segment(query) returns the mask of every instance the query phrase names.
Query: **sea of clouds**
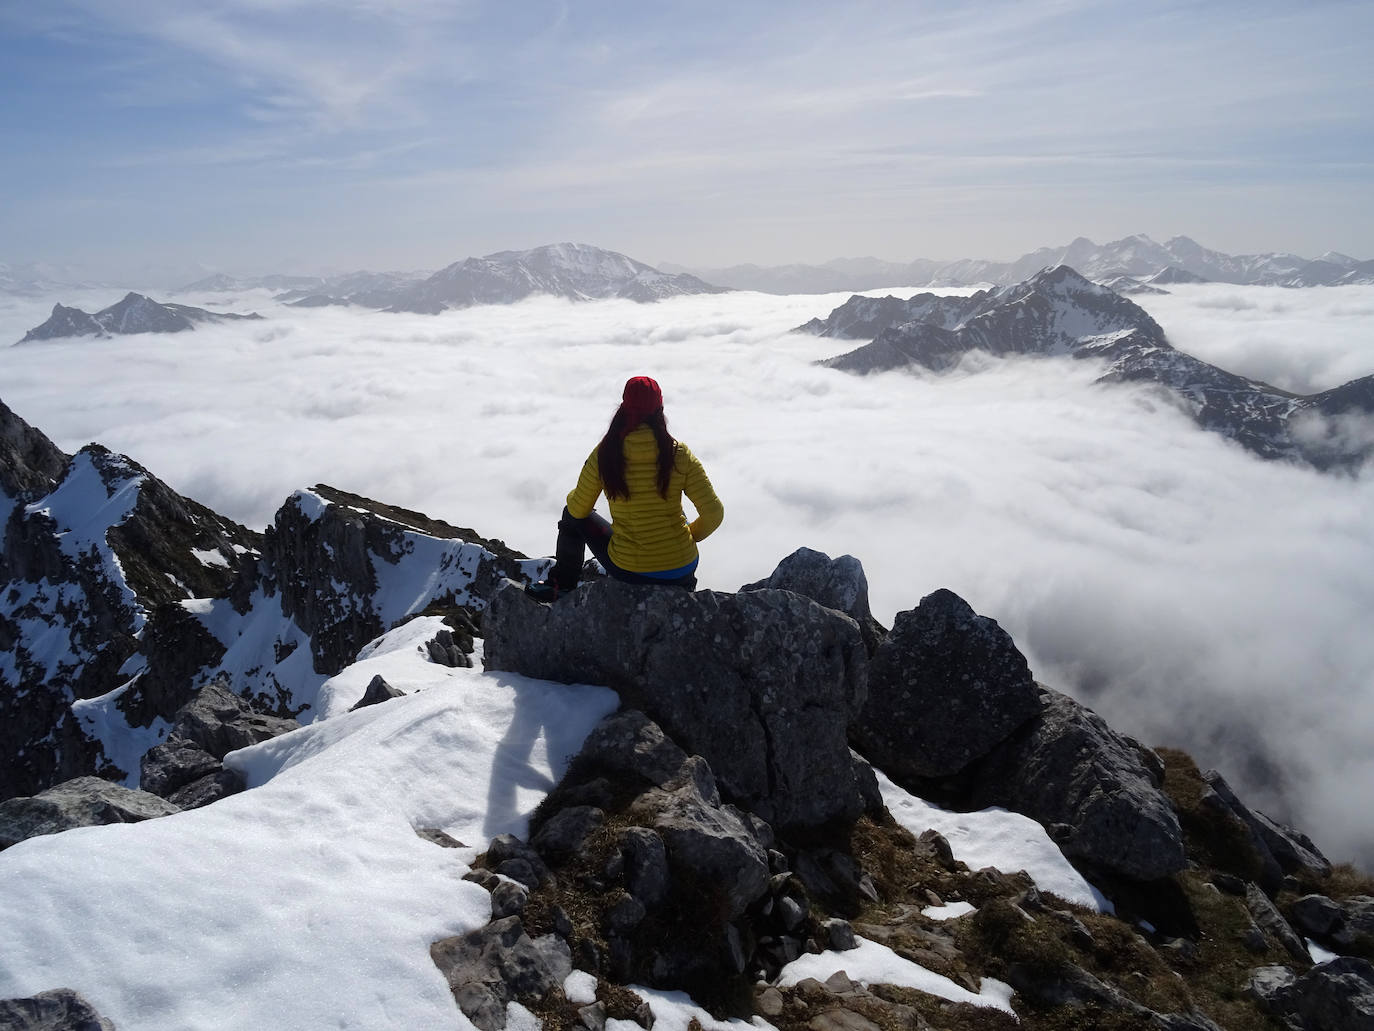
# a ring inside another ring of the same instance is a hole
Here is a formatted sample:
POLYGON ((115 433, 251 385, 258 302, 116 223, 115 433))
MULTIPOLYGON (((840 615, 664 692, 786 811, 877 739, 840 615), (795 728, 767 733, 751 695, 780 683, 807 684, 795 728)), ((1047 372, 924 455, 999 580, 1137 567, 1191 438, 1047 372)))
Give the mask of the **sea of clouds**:
MULTIPOLYGON (((854 346, 788 331, 844 301, 845 295, 775 297, 741 292, 645 304, 544 300, 425 316, 284 307, 257 294, 158 298, 263 312, 266 321, 202 328, 193 333, 45 343, 0 349, 0 399, 70 452, 93 439, 136 459, 178 490, 259 529, 294 488, 324 482, 464 525, 532 554, 549 554, 562 501, 613 412, 625 377, 649 373, 662 383, 670 428, 701 457, 726 507, 726 523, 702 546, 701 586, 727 590, 763 577, 797 546, 857 555, 868 571, 874 615, 886 623, 937 587, 950 587, 1013 634, 1039 680, 1075 695, 1148 744, 1182 746, 1225 774, 1256 805, 1307 830, 1332 855, 1374 865, 1374 832, 1366 804, 1374 789, 1374 633, 1374 469, 1352 479, 1261 460, 1195 425, 1174 403, 1144 387, 1095 387, 1096 366, 1068 361, 970 361, 946 375, 895 373, 860 379, 810 364, 854 346)), ((1178 346, 1224 367, 1297 391, 1319 390, 1374 371, 1374 287, 1295 291, 1208 285, 1141 300, 1178 346)), ((54 299, 95 311, 116 295, 0 300, 0 341, 13 341, 46 317, 54 299)))

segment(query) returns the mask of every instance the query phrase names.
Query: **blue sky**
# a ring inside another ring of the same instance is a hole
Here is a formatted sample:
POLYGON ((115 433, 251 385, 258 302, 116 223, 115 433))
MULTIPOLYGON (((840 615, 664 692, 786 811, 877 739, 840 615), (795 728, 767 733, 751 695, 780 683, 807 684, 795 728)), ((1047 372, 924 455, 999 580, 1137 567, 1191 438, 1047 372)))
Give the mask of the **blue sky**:
POLYGON ((105 273, 143 269, 256 271, 436 267, 468 255, 570 239, 611 247, 650 262, 708 263, 818 261, 840 256, 1005 258, 1084 235, 1103 241, 1139 231, 1161 238, 1182 232, 1223 251, 1291 250, 1313 256, 1329 248, 1374 258, 1373 6, 1369 3, 1094 3, 1065 0, 950 5, 918 3, 492 3, 425 0, 49 0, 0 6, 0 185, 0 261, 74 263, 105 273))

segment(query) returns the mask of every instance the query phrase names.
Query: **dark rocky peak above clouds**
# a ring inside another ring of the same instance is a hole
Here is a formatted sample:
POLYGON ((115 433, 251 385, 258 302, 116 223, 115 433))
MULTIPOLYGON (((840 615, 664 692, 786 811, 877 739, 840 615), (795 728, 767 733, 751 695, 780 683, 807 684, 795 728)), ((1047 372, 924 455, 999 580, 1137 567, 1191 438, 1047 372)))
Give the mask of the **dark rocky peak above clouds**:
POLYGON ((144 333, 173 333, 193 330, 197 324, 247 319, 261 319, 256 313, 246 314, 221 313, 184 305, 158 302, 142 294, 129 292, 119 301, 93 314, 56 304, 49 320, 27 332, 20 343, 84 336, 100 337, 144 333))
POLYGON ((1001 356, 1069 357, 1102 361, 1107 367, 1098 382, 1152 383, 1170 391, 1202 427, 1223 434, 1263 458, 1298 460, 1324 470, 1354 471, 1374 456, 1374 377, 1366 377, 1319 394, 1301 396, 1224 370, 1174 349, 1157 323, 1140 306, 1064 266, 1043 269, 1025 282, 961 298, 942 298, 920 293, 909 299, 853 297, 824 319, 815 319, 798 329, 826 336, 872 336, 868 344, 823 362, 827 367, 860 374, 915 367, 938 371, 951 367, 972 351, 1001 356))

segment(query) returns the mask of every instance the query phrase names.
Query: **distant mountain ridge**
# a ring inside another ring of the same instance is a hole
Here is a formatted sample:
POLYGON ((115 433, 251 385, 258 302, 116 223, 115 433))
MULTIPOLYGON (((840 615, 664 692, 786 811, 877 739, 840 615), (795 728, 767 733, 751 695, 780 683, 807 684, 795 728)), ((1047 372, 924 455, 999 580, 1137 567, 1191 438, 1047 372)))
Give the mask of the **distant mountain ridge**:
POLYGON ((257 313, 243 314, 212 312, 202 308, 170 303, 160 303, 140 294, 131 292, 118 302, 92 314, 76 308, 55 304, 48 320, 27 332, 19 343, 24 343, 70 337, 122 335, 140 333, 171 333, 192 330, 199 323, 262 319, 257 313))
POLYGON ((723 292, 724 288, 714 286, 692 275, 666 273, 616 252, 576 243, 561 243, 523 251, 505 251, 455 262, 395 297, 387 311, 431 314, 453 308, 492 303, 512 303, 538 293, 578 300, 617 298, 648 302, 681 295, 723 292))
POLYGON ((836 260, 819 265, 794 264, 774 267, 740 265, 723 268, 693 268, 664 264, 665 269, 692 273, 728 287, 780 294, 793 293, 851 291, 907 286, 936 286, 1011 285, 1025 280, 1046 266, 1069 265, 1090 280, 1101 281, 1123 276, 1149 280, 1151 284, 1206 281, 1293 287, 1374 284, 1374 261, 1362 261, 1330 251, 1315 260, 1280 252, 1235 256, 1206 248, 1186 236, 1176 236, 1161 244, 1140 233, 1101 245, 1081 236, 1066 246, 1041 248, 1010 262, 970 259, 951 261, 920 259, 907 263, 888 262, 873 258, 836 260), (1169 269, 1176 270, 1164 279, 1153 279, 1169 269))
POLYGON ((328 278, 274 277, 240 280, 224 276, 209 277, 183 287, 181 292, 220 291, 255 288, 284 289, 277 299, 299 307, 347 305, 425 314, 482 304, 510 304, 540 294, 579 300, 617 298, 648 302, 681 295, 722 292, 725 288, 714 286, 690 275, 668 274, 620 253, 585 244, 559 243, 521 251, 504 251, 463 259, 432 273, 383 273, 357 272, 328 278))
POLYGON ((1152 382, 1166 388, 1182 400, 1201 427, 1223 434, 1262 457, 1299 460, 1321 469, 1354 470, 1374 456, 1371 434, 1358 431, 1374 417, 1374 374, 1317 394, 1299 395, 1221 369, 1174 349, 1157 323, 1134 302, 1090 281, 1066 265, 1045 269, 1021 283, 962 297, 920 293, 908 299, 854 296, 824 319, 813 319, 798 330, 823 336, 870 340, 863 346, 820 363, 834 369, 861 374, 918 366, 938 371, 955 365, 967 353, 1103 359, 1109 365, 1099 382, 1152 382))

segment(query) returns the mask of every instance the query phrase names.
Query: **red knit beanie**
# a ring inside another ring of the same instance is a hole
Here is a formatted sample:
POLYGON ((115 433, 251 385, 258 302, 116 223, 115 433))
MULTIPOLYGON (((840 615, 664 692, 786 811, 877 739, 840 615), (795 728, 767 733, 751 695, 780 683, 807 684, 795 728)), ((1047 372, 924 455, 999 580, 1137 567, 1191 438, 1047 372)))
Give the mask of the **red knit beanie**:
POLYGON ((628 418, 630 425, 636 424, 646 416, 663 407, 663 399, 659 384, 653 379, 646 376, 637 376, 628 380, 624 388, 622 408, 628 418))

